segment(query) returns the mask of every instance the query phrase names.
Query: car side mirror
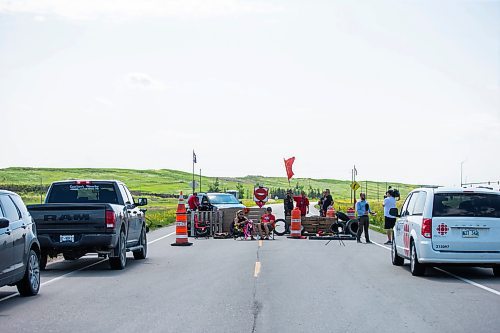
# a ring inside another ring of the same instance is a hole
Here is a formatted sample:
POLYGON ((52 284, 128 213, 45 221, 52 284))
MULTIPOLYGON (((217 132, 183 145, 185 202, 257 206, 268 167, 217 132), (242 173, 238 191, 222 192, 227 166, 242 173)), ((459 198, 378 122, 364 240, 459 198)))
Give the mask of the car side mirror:
POLYGON ((239 203, 242 204, 242 200, 239 200, 239 203))
POLYGON ((389 210, 389 214, 392 216, 401 217, 398 213, 398 209, 396 208, 392 208, 389 210))
POLYGON ((0 220, 0 228, 5 228, 9 227, 10 222, 7 218, 1 217, 0 220))
POLYGON ((138 198, 138 201, 137 206, 144 206, 148 204, 147 198, 138 198))

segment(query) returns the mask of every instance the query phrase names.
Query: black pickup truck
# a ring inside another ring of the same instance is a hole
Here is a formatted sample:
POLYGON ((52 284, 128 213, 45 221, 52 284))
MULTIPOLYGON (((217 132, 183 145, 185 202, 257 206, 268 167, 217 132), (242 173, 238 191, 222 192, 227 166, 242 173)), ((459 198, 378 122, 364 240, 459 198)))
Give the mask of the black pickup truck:
POLYGON ((114 180, 108 181, 100 180, 78 180, 74 181, 61 181, 52 183, 47 193, 45 204, 27 206, 34 220, 37 228, 38 237, 41 247, 41 256, 40 265, 43 270, 47 262, 47 255, 53 257, 61 253, 66 260, 75 260, 88 253, 97 253, 102 257, 109 257, 109 263, 112 269, 123 269, 126 265, 126 251, 132 251, 135 259, 145 259, 147 254, 147 244, 145 214, 139 207, 147 204, 147 198, 139 198, 137 203, 124 183, 114 180))

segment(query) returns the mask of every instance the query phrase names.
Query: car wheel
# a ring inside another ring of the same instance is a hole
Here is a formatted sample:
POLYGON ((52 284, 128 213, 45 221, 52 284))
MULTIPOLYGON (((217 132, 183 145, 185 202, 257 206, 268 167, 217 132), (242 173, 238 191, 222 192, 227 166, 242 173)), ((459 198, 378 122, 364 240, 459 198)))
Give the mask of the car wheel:
POLYGON ((397 253, 396 243, 394 239, 391 247, 391 254, 392 264, 396 266, 402 266, 404 263, 404 258, 400 257, 397 253))
POLYGON ((118 257, 110 257, 109 260, 110 267, 115 270, 121 270, 125 268, 126 264, 126 239, 125 232, 122 230, 120 233, 120 235, 118 243, 118 253, 119 253, 118 257))
POLYGON ((495 277, 500 277, 500 265, 497 265, 493 267, 493 273, 495 277))
POLYGON ((284 219, 277 219, 275 222, 274 229, 274 233, 279 236, 281 236, 285 235, 287 228, 286 220, 284 219))
POLYGON ((37 294, 39 290, 40 286, 40 260, 36 252, 32 248, 29 253, 28 260, 26 267, 25 273, 21 281, 17 283, 17 288, 21 296, 32 296, 37 294))
POLYGON ((413 276, 423 276, 425 273, 425 265, 421 264, 418 260, 416 249, 414 242, 412 240, 411 244, 410 255, 410 270, 413 276))
POLYGON ((133 252, 134 259, 138 260, 142 259, 146 259, 147 255, 147 240, 146 231, 144 227, 143 227, 141 231, 140 244, 141 246, 142 244, 142 249, 138 251, 133 252))
POLYGON ((46 270, 46 267, 48 259, 48 254, 42 251, 40 257, 39 266, 42 271, 46 270))

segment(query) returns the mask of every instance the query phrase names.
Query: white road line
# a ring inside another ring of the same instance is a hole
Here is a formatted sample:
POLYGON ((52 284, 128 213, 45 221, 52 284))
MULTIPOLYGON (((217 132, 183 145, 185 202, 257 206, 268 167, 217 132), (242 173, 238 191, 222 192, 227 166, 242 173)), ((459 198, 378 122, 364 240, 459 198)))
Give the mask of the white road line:
POLYGON ((152 241, 148 242, 148 245, 150 245, 163 239, 173 235, 176 233, 174 232, 171 233, 166 235, 152 241))
POLYGON ((491 288, 485 286, 468 279, 458 276, 452 273, 439 268, 434 267, 434 269, 435 269, 453 277, 464 282, 472 285, 494 294, 500 296, 500 292, 491 288))
MULTIPOLYGON (((47 281, 40 284, 40 287, 53 283, 69 276, 73 274, 99 264, 107 260, 108 259, 103 259, 99 261, 80 268, 76 270, 67 273, 47 281)), ((171 233, 166 235, 152 241, 148 242, 148 246, 149 245, 166 238, 176 233, 174 232, 171 233)), ((0 299, 0 302, 4 301, 19 295, 17 292, 13 294, 0 299)), ((61 261, 56 261, 59 262, 61 261)))
MULTIPOLYGON (((471 285, 489 292, 494 294, 500 296, 500 292, 494 289, 485 286, 471 280, 464 278, 452 273, 440 268, 434 267, 433 266, 434 269, 446 274, 459 280, 466 283, 471 285)), ((391 251, 391 248, 384 246, 381 244, 374 242, 372 243, 387 250, 391 251)))

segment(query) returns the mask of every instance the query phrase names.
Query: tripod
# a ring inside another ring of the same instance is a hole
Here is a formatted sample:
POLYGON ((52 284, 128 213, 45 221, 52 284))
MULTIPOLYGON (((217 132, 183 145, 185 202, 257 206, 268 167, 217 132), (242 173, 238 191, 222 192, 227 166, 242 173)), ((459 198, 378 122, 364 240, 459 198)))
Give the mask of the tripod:
MULTIPOLYGON (((338 239, 339 241, 339 245, 346 247, 344 242, 340 236, 340 234, 338 230, 339 224, 338 222, 333 222, 330 228, 334 234, 338 239)), ((325 246, 329 244, 331 241, 330 239, 325 245, 325 246)))

